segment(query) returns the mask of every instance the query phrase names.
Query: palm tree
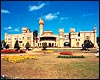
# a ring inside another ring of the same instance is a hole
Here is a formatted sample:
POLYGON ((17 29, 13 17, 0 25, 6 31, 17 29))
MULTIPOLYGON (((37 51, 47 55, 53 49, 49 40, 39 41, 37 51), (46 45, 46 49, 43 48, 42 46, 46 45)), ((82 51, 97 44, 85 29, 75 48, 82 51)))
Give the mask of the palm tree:
POLYGON ((27 42, 25 46, 27 50, 29 50, 30 46, 29 42, 27 42))
POLYGON ((6 46, 6 49, 10 48, 9 47, 8 43, 6 46))
POLYGON ((19 44, 17 39, 14 46, 14 48, 18 48, 15 50, 19 50, 20 49, 19 44))
POLYGON ((36 44, 37 43, 37 39, 38 31, 36 30, 34 30, 33 35, 33 39, 36 40, 36 44))
POLYGON ((93 48, 94 46, 94 44, 89 40, 85 40, 83 44, 82 45, 82 49, 84 50, 88 50, 88 48, 93 48))
POLYGON ((2 48, 6 48, 6 44, 5 40, 2 40, 1 42, 2 48))

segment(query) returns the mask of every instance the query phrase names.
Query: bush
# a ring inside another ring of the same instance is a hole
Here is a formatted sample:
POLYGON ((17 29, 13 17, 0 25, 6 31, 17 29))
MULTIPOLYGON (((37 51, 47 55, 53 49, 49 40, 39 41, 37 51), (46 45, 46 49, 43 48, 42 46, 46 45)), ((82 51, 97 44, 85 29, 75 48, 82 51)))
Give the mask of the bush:
POLYGON ((45 49, 46 51, 47 45, 47 43, 43 43, 43 47, 42 45, 44 51, 45 49))
POLYGON ((27 42, 25 46, 27 50, 29 50, 30 46, 29 42, 27 42))
POLYGON ((62 52, 59 54, 64 55, 72 55, 72 52, 62 52))
POLYGON ((1 79, 13 79, 10 77, 6 77, 8 76, 1 75, 1 79))
POLYGON ((83 54, 82 56, 73 56, 69 55, 71 56, 58 56, 58 58, 84 58, 83 54))

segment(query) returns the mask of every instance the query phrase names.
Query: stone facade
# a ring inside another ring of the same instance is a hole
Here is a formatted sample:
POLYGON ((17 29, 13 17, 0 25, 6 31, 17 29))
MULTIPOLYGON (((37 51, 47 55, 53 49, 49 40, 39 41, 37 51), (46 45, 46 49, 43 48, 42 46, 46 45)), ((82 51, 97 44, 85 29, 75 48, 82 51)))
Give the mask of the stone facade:
POLYGON ((44 22, 41 18, 39 21, 40 36, 39 34, 37 37, 37 44, 36 41, 33 40, 33 32, 30 31, 30 29, 23 27, 22 30, 22 34, 9 34, 5 33, 5 40, 10 47, 10 48, 14 48, 14 45, 17 39, 19 42, 19 44, 21 48, 25 48, 25 44, 28 42, 30 43, 31 47, 42 47, 42 44, 45 43, 47 44, 47 47, 67 47, 63 44, 65 43, 66 43, 66 42, 70 44, 68 47, 74 47, 79 48, 77 47, 82 47, 82 45, 84 41, 85 40, 87 39, 91 40, 92 44, 93 43, 95 47, 97 47, 96 32, 96 27, 95 25, 93 31, 85 31, 75 32, 75 28, 71 28, 69 33, 65 33, 64 31, 65 30, 60 28, 59 30, 59 34, 57 35, 53 34, 53 32, 51 31, 46 31, 42 30, 44 29, 44 22))

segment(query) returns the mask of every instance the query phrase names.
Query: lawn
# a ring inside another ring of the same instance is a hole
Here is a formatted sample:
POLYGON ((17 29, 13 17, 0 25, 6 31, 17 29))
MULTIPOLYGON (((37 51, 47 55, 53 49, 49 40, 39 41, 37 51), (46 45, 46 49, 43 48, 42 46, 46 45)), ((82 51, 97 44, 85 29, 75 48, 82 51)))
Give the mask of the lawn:
MULTIPOLYGON (((96 57, 94 53, 74 53, 74 55, 82 55, 86 57, 84 58, 57 58, 59 52, 50 52, 52 53, 42 54, 38 54, 38 53, 36 54, 33 53, 33 55, 37 56, 37 59, 29 60, 27 59, 22 62, 18 63, 12 63, 7 61, 1 60, 1 74, 6 75, 13 78, 19 78, 23 79, 21 78, 30 79, 45 79, 43 78, 50 79, 98 79, 99 77, 99 58, 96 57)), ((40 53, 42 52, 38 52, 40 53)))

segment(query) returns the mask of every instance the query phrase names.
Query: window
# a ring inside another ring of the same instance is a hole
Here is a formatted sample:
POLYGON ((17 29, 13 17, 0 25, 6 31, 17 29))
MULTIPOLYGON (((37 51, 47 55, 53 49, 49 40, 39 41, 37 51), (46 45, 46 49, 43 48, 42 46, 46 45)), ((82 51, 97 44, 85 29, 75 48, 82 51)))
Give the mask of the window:
POLYGON ((17 38, 14 39, 17 40, 17 38))
POLYGON ((77 39, 76 40, 77 42, 77 39))
POLYGON ((80 41, 80 39, 77 40, 80 41))
POLYGON ((79 47, 79 42, 78 43, 77 41, 76 46, 79 47))
POLYGON ((89 40, 90 38, 90 36, 86 36, 86 40, 89 40))
POLYGON ((27 37, 27 40, 30 40, 30 37, 27 37))
POLYGON ((21 40, 21 38, 18 39, 21 40))
POLYGON ((22 43, 22 41, 19 41, 19 43, 22 43))
POLYGON ((24 44, 23 45, 24 47, 24 44))
POLYGON ((38 45, 39 47, 39 42, 38 45))

